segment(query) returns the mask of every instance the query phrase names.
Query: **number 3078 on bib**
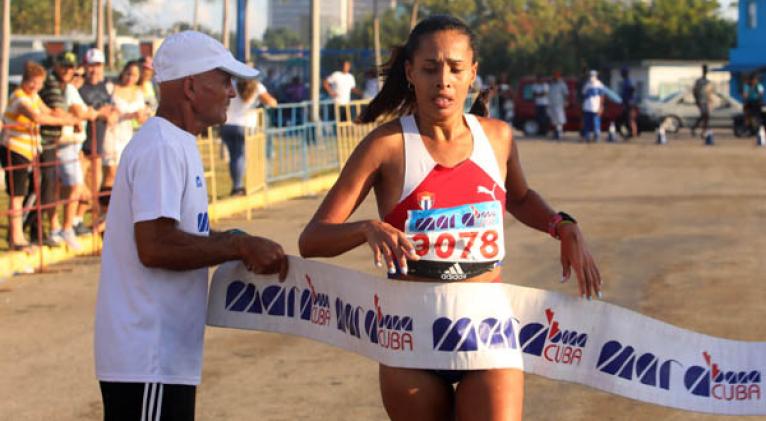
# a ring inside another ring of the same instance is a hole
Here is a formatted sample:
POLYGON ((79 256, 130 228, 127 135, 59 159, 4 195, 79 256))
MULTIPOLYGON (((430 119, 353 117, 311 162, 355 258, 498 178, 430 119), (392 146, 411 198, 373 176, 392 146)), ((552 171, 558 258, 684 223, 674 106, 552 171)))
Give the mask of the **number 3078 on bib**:
POLYGON ((409 211, 405 227, 407 236, 413 243, 417 254, 424 260, 459 262, 486 262, 499 260, 504 257, 504 247, 502 218, 503 214, 500 202, 492 201, 447 208, 409 211))

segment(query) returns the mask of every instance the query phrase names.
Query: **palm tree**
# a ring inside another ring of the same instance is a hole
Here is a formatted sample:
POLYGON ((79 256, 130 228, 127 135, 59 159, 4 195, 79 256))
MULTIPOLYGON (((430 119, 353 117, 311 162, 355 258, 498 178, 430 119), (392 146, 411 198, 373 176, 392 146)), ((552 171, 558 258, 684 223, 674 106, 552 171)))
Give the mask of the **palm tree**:
POLYGON ((222 31, 221 31, 222 43, 226 49, 229 49, 229 34, 228 19, 230 11, 230 7, 229 0, 222 0, 223 6, 222 31))
POLYGON ((200 6, 199 0, 194 0, 193 18, 192 29, 197 30, 198 30, 199 18, 199 4, 200 6))
POLYGON ((410 22, 410 30, 412 30, 415 26, 417 22, 418 10, 420 1, 418 0, 413 0, 413 4, 410 22))

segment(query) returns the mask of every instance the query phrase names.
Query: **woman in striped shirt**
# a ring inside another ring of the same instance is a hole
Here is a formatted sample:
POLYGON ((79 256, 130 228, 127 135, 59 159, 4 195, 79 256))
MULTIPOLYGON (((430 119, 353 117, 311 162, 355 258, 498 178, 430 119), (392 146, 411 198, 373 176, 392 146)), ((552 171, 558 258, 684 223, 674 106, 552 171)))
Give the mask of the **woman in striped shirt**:
POLYGON ((10 96, 8 105, 3 115, 2 145, 0 143, 0 162, 5 171, 6 190, 11 199, 9 203, 9 246, 11 250, 26 250, 30 244, 24 237, 21 220, 21 211, 23 199, 27 192, 33 162, 39 153, 40 147, 38 128, 39 124, 60 125, 75 125, 80 121, 67 113, 54 112, 44 104, 38 95, 46 75, 45 69, 36 62, 26 62, 21 84, 10 96))

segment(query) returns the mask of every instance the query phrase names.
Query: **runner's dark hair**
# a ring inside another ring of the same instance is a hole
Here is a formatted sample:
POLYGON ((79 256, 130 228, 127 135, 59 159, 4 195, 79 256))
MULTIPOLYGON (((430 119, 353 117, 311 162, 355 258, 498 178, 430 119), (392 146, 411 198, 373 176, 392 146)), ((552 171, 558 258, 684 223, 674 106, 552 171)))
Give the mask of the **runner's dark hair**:
POLYGON ((427 18, 418 23, 410 33, 405 44, 393 48, 388 62, 382 66, 381 72, 385 79, 381 90, 372 100, 365 110, 361 113, 358 119, 359 123, 367 123, 374 122, 379 116, 384 115, 395 117, 413 112, 415 104, 415 97, 414 92, 406 77, 405 70, 405 62, 411 61, 420 44, 422 37, 436 32, 453 30, 461 33, 468 37, 470 47, 473 52, 473 62, 476 62, 478 49, 476 37, 472 30, 460 19, 447 15, 435 15, 427 18))

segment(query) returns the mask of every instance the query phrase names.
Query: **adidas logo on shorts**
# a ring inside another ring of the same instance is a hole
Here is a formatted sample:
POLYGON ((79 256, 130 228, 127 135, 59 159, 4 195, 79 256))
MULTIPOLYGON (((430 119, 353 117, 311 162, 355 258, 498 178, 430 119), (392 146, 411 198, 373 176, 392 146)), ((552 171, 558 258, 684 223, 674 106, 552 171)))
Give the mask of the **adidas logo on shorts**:
POLYGON ((446 280, 459 280, 466 279, 467 276, 462 269, 459 263, 456 262, 441 274, 441 279, 446 280))

